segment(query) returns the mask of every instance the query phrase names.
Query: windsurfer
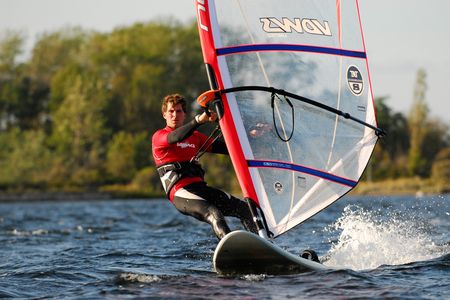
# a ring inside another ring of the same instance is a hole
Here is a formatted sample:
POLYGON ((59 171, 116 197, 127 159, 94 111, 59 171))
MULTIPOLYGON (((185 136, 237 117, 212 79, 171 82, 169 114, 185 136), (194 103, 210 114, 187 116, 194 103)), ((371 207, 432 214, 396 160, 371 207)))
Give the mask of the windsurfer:
MULTIPOLYGON (((165 96, 162 102, 162 115, 166 122, 166 127, 155 132, 152 138, 152 154, 168 198, 182 214, 189 215, 201 221, 209 223, 218 239, 222 238, 231 231, 225 220, 225 215, 239 218, 246 229, 253 232, 257 231, 247 204, 243 201, 216 188, 208 186, 204 179, 204 171, 195 158, 199 149, 208 140, 207 136, 196 130, 203 123, 216 121, 217 115, 212 112, 208 115, 204 112, 198 115, 192 120, 185 124, 186 110, 186 101, 179 93, 165 96)), ((225 142, 217 140, 207 147, 207 152, 228 154, 225 142)))

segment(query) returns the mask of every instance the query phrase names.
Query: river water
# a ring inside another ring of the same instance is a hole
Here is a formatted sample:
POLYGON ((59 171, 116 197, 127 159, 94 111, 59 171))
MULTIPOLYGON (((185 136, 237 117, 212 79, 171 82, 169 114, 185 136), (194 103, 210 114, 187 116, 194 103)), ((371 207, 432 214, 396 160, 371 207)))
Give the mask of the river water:
MULTIPOLYGON (((178 213, 167 200, 95 200, 89 201, 0 203, 0 298, 50 299, 287 299, 450 299, 450 195, 419 197, 346 197, 308 221, 276 239, 276 243, 292 253, 298 253, 306 248, 315 249, 325 264, 337 270, 278 276, 255 274, 232 277, 219 277, 212 268, 212 255, 217 242, 208 225, 178 213)), ((230 219, 231 228, 241 228, 236 220, 230 219)))

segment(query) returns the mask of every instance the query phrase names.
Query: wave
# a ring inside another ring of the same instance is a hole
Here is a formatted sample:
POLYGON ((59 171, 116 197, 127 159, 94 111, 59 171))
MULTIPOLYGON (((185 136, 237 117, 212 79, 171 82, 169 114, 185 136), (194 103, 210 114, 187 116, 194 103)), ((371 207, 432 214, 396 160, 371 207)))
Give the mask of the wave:
POLYGON ((142 274, 136 273, 132 273, 126 272, 128 273, 122 273, 116 276, 115 283, 118 284, 141 283, 156 283, 161 282, 164 278, 164 276, 160 275, 142 274))
POLYGON ((393 211, 370 211, 354 205, 350 205, 345 208, 342 216, 333 224, 325 230, 330 231, 340 231, 339 237, 331 243, 331 248, 323 259, 325 264, 331 267, 361 270, 374 269, 383 265, 401 265, 413 262, 429 260, 442 256, 450 252, 449 244, 436 243, 432 233, 433 229, 430 223, 416 215, 405 216, 393 211))
POLYGON ((106 229, 100 228, 101 229, 95 228, 83 228, 80 224, 76 227, 72 228, 50 229, 45 229, 41 228, 26 230, 20 230, 16 228, 12 230, 5 232, 13 236, 25 237, 28 236, 54 235, 64 235, 62 236, 69 235, 75 233, 85 232, 90 234, 96 232, 106 231, 106 229))

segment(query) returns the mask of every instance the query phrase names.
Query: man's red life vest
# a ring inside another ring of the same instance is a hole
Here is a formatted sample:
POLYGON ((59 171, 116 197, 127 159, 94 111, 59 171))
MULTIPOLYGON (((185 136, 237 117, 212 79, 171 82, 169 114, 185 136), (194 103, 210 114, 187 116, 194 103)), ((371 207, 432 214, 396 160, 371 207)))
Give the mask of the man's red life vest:
POLYGON ((163 186, 170 200, 173 201, 173 196, 177 190, 191 183, 203 181, 203 171, 199 165, 195 163, 188 163, 197 153, 199 148, 205 143, 208 138, 207 136, 195 130, 189 137, 181 141, 171 144, 168 143, 168 134, 174 130, 167 126, 155 132, 152 138, 152 152, 155 163, 158 169, 163 186))

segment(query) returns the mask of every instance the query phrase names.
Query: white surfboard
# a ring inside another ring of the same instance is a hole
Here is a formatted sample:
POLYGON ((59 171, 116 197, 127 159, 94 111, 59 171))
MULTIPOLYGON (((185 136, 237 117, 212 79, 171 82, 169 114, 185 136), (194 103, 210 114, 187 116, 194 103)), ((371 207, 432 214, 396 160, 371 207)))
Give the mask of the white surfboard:
POLYGON ((315 271, 330 270, 327 267, 319 263, 289 253, 273 243, 247 231, 233 231, 225 236, 219 243, 215 251, 213 261, 215 270, 218 274, 225 275, 248 274, 289 274, 315 271))

